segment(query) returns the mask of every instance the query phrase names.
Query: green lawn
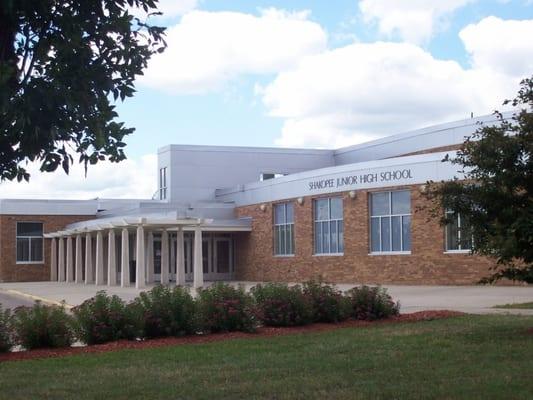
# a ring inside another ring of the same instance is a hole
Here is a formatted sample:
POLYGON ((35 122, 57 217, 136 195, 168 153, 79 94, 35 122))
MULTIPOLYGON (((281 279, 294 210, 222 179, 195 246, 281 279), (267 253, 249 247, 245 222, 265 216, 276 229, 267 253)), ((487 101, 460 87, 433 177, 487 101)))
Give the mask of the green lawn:
POLYGON ((514 303, 502 305, 497 305, 492 308, 514 309, 533 309, 533 302, 527 302, 525 303, 514 303))
POLYGON ((387 324, 364 328, 345 328, 327 332, 269 338, 253 338, 199 345, 187 345, 141 350, 130 350, 110 353, 72 356, 64 358, 0 363, 0 399, 237 399, 405 399, 439 398, 454 399, 531 399, 533 392, 533 334, 528 332, 533 326, 533 317, 502 315, 488 316, 468 316, 414 323, 387 324))

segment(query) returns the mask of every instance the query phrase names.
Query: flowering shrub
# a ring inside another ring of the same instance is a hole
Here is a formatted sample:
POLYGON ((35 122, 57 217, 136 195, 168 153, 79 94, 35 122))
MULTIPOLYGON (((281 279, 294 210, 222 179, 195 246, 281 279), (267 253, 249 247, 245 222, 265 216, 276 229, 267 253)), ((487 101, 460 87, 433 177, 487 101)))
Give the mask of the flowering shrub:
POLYGON ((12 346, 12 331, 11 314, 10 310, 3 310, 0 304, 0 352, 5 352, 10 350, 12 346))
POLYGON ((380 287, 371 287, 363 285, 363 286, 353 288, 347 292, 347 296, 351 299, 352 315, 355 319, 364 320, 374 320, 399 315, 399 311, 400 307, 399 303, 395 303, 385 289, 380 287))
POLYGON ((37 300, 32 307, 19 307, 15 309, 13 317, 13 326, 16 342, 22 345, 25 349, 67 347, 71 345, 73 339, 72 324, 72 319, 66 312, 64 306, 52 306, 44 305, 37 300))
POLYGON ((343 295, 341 291, 337 290, 334 286, 326 284, 320 281, 314 281, 313 280, 306 282, 303 286, 303 293, 310 298, 312 304, 313 316, 313 322, 321 322, 332 323, 343 321, 349 318, 351 313, 351 303, 349 299, 343 295))
POLYGON ((182 287, 176 287, 172 289, 159 285, 147 292, 143 292, 129 305, 140 322, 143 337, 152 338, 167 336, 177 336, 194 333, 195 329, 195 302, 187 289, 182 287))
POLYGON ((104 291, 100 291, 92 298, 87 300, 72 310, 75 318, 75 330, 78 338, 87 344, 94 344, 103 343, 120 339, 135 339, 139 332, 139 323, 131 311, 126 305, 122 299, 115 295, 109 297, 104 291))
POLYGON ((263 285, 259 284, 250 290, 258 306, 261 320, 265 325, 274 326, 287 326, 304 325, 313 321, 313 309, 311 299, 303 293, 302 288, 298 285, 290 287, 286 284, 276 283, 270 283, 263 285))
POLYGON ((255 309, 252 297, 244 291, 242 287, 237 288, 221 283, 215 283, 211 287, 204 289, 200 289, 197 298, 197 315, 199 328, 203 331, 217 332, 240 331, 251 332, 255 330, 257 323, 255 309))

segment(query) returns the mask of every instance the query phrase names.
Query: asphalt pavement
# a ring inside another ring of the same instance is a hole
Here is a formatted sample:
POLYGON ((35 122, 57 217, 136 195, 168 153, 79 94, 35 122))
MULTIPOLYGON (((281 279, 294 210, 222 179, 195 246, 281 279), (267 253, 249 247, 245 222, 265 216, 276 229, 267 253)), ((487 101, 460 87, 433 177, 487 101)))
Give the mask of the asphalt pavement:
POLYGON ((15 295, 0 291, 0 304, 3 309, 13 309, 19 306, 31 306, 34 302, 33 300, 20 296, 15 295))

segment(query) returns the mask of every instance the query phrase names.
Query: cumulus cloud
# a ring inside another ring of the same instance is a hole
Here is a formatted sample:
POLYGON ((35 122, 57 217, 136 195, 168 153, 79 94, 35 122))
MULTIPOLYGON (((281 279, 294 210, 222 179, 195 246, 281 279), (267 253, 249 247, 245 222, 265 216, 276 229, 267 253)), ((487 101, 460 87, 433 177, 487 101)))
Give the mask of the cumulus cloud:
POLYGON ((422 44, 428 41, 436 30, 440 29, 446 25, 448 17, 456 10, 475 0, 399 0, 392 1, 388 0, 363 0, 359 2, 359 9, 364 19, 368 23, 377 23, 379 32, 389 37, 398 34, 403 40, 417 44, 422 44))
POLYGON ((393 133, 396 127, 416 127, 429 121, 436 122, 452 118, 466 117, 474 105, 485 111, 494 96, 482 96, 475 82, 456 62, 439 60, 417 46, 406 43, 391 43, 380 42, 370 44, 358 43, 332 50, 316 56, 306 58, 296 69, 280 73, 273 82, 265 87, 262 93, 264 103, 270 111, 270 115, 286 119, 281 137, 276 143, 287 146, 315 145, 329 147, 368 140, 380 135, 393 133))
POLYGON ((40 173, 37 164, 30 164, 28 169, 32 175, 29 183, 25 182, 0 182, 0 192, 2 198, 31 198, 88 199, 97 197, 104 198, 139 198, 150 199, 155 192, 157 184, 157 158, 155 154, 148 154, 138 160, 128 159, 117 164, 107 163, 100 163, 89 167, 86 178, 83 166, 78 164, 73 166, 68 176, 60 169, 52 173, 40 173))
POLYGON ((471 24, 462 30, 459 35, 471 57, 472 66, 477 69, 488 69, 505 75, 517 77, 525 77, 533 72, 533 20, 504 20, 492 16, 486 18, 475 24, 471 24))
POLYGON ((168 29, 166 38, 168 46, 165 52, 152 58, 143 77, 138 80, 141 84, 176 93, 200 93, 218 89, 239 75, 276 73, 291 67, 304 56, 321 52, 326 48, 327 35, 320 25, 309 20, 309 11, 291 12, 275 9, 262 10, 259 16, 236 12, 219 12, 193 11, 183 16, 178 24, 168 29))
POLYGON ((504 99, 515 95, 520 79, 533 72, 528 54, 533 54, 533 43, 529 29, 533 20, 521 23, 487 18, 460 33, 472 61, 472 67, 465 68, 454 61, 440 60, 415 44, 382 42, 370 43, 356 43, 307 57, 295 68, 282 72, 269 84, 257 90, 270 115, 284 119, 282 134, 276 141, 277 145, 333 147, 357 143, 407 130, 457 119, 467 118, 472 111, 475 115, 486 114, 499 107, 504 99), (495 35, 503 37, 502 41, 487 39, 488 31, 497 24, 495 35), (512 36, 513 45, 504 47, 505 39, 512 36))

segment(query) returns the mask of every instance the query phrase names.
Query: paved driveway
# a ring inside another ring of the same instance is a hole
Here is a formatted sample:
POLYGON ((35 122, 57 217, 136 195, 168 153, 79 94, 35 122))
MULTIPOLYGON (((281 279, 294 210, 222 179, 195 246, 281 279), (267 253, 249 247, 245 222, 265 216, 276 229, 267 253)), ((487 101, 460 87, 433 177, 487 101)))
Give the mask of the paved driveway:
MULTIPOLYGON (((407 313, 425 310, 449 309, 471 313, 516 313, 533 315, 533 310, 514 310, 494 309, 493 306, 511 303, 533 302, 533 286, 410 286, 389 285, 385 286, 393 298, 400 301, 402 313, 407 313)), ((0 283, 0 295, 22 294, 31 299, 40 299, 52 302, 59 302, 63 300, 69 305, 76 305, 93 296, 99 290, 105 290, 110 294, 116 294, 127 301, 132 299, 140 292, 132 287, 127 288, 51 282, 30 282, 26 283, 0 283)), ((248 289, 256 282, 232 282, 232 284, 243 284, 248 289)), ((351 288, 355 284, 338 285, 340 289, 345 290, 351 288)))
POLYGON ((13 309, 20 306, 30 306, 33 304, 33 300, 29 299, 26 297, 15 295, 0 291, 0 304, 3 309, 13 309))

